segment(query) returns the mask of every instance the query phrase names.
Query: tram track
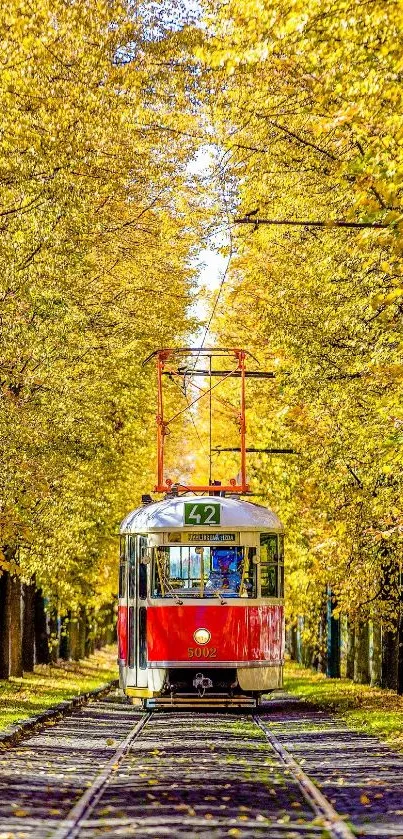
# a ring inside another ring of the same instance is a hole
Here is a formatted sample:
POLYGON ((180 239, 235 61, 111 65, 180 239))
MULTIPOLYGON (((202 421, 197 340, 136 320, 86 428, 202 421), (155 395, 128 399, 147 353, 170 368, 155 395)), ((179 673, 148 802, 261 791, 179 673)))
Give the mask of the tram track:
POLYGON ((79 834, 82 825, 89 817, 101 797, 103 792, 111 777, 116 770, 135 739, 147 723, 151 716, 150 712, 145 714, 143 718, 138 721, 103 768, 101 772, 97 775, 90 788, 87 789, 82 796, 76 803, 68 815, 57 829, 53 835, 53 839, 75 839, 79 834))
POLYGON ((144 713, 113 696, 109 701, 97 700, 7 752, 9 760, 0 761, 0 836, 9 839, 131 839, 223 839, 229 837, 248 839, 350 839, 354 837, 403 837, 403 819, 399 818, 398 794, 403 802, 403 784, 393 777, 403 765, 403 760, 373 738, 365 738, 318 709, 309 710, 303 703, 277 700, 266 703, 257 712, 164 710, 144 713), (359 802, 363 791, 378 804, 375 812, 359 802), (367 774, 359 770, 358 756, 360 747, 367 774), (375 795, 374 784, 383 785, 384 795, 375 795), (342 772, 347 786, 337 786, 342 772), (8 809, 5 805, 5 790, 10 794, 8 809))
MULTIPOLYGON (((67 816, 52 835, 52 839, 78 839, 82 830, 86 836, 92 834, 92 830, 97 833, 100 826, 95 818, 92 822, 91 817, 109 783, 115 774, 134 742, 145 728, 150 723, 155 712, 149 712, 139 720, 91 785, 77 802, 67 816)), ((321 817, 320 833, 323 826, 329 839, 354 839, 355 835, 290 754, 258 715, 253 715, 248 718, 262 731, 270 746, 286 767, 297 784, 315 817, 321 817)), ((123 818, 111 818, 101 825, 103 834, 109 829, 113 832, 132 827, 141 831, 141 825, 123 818)), ((206 821, 197 817, 194 812, 188 825, 189 835, 193 835, 194 831, 205 833, 206 821)), ((290 825, 286 835, 312 835, 313 824, 303 828, 300 824, 290 825), (296 832, 292 833, 292 828, 297 828, 296 832)), ((245 819, 242 834, 248 835, 253 828, 253 835, 261 834, 263 825, 257 825, 254 819, 245 819)), ((209 832, 213 829, 227 828, 231 836, 231 820, 226 825, 224 820, 211 817, 209 821, 209 832)), ((177 818, 169 817, 169 832, 183 828, 184 822, 183 817, 177 818)), ((148 820, 148 829, 151 833, 157 829, 161 830, 161 821, 159 817, 148 820)), ((239 828, 232 828, 233 835, 240 833, 239 828)))
POLYGON ((252 715, 255 722, 264 733, 274 750, 279 756, 281 761, 287 766, 298 784, 305 798, 314 811, 315 815, 324 818, 324 824, 330 835, 336 839, 354 839, 355 835, 336 811, 333 806, 314 784, 298 763, 281 743, 275 735, 258 715, 252 715))
POLYGON ((276 756, 252 718, 224 712, 185 713, 181 711, 163 712, 148 713, 139 722, 52 835, 52 839, 87 839, 100 836, 183 837, 265 836, 269 830, 273 839, 291 836, 313 839, 323 836, 323 825, 313 825, 309 810, 303 810, 303 800, 292 777, 285 777, 276 756), (270 794, 279 797, 270 816, 270 801, 264 784, 258 783, 254 790, 253 774, 266 772, 278 791, 271 789, 270 794), (291 803, 301 808, 295 816, 295 832, 287 814, 291 803))
MULTIPOLYGON (((152 720, 153 711, 138 721, 90 787, 84 793, 52 836, 52 839, 77 839, 83 829, 85 836, 92 835, 92 831, 98 832, 99 826, 95 818, 92 822, 91 817, 101 800, 103 794, 134 742, 152 720)), ((315 818, 319 817, 329 839, 354 839, 355 835, 345 823, 330 803, 314 784, 259 716, 255 714, 248 718, 263 732, 273 752, 277 755, 299 787, 315 818)), ((121 832, 123 828, 141 830, 141 825, 123 818, 113 818, 102 824, 103 833, 108 830, 121 832)), ((197 817, 195 812, 191 816, 188 827, 189 835, 195 831, 203 833, 206 827, 206 821, 197 817)), ((288 835, 291 835, 292 828, 297 828, 293 835, 312 835, 313 825, 305 826, 289 824, 288 835)), ((262 833, 262 825, 257 826, 255 820, 246 818, 242 833, 249 833, 253 828, 254 835, 262 833)), ((230 822, 222 825, 222 820, 211 817, 209 821, 209 830, 225 828, 231 831, 230 822)), ((169 820, 169 832, 183 828, 183 818, 174 818, 171 813, 169 820)), ((157 829, 161 830, 161 820, 157 817, 148 820, 148 829, 152 832, 157 829)), ((239 832, 239 828, 232 828, 233 832, 239 832)))

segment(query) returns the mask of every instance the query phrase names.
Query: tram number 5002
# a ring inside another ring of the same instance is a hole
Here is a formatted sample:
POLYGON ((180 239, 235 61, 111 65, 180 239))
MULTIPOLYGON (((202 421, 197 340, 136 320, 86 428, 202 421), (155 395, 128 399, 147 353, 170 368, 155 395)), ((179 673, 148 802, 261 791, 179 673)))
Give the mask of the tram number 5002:
POLYGON ((195 658, 199 659, 202 658, 216 658, 217 652, 217 648, 213 647, 208 648, 204 647, 203 648, 199 647, 196 648, 188 647, 188 658, 195 658))
POLYGON ((220 505, 211 503, 184 503, 184 523, 192 525, 201 525, 220 524, 220 505))

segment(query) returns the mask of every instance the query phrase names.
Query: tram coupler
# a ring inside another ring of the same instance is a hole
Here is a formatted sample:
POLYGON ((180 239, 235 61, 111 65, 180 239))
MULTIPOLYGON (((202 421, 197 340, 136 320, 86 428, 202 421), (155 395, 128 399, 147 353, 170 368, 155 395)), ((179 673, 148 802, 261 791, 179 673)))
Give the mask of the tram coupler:
POLYGON ((193 687, 198 691, 199 696, 203 696, 206 689, 209 689, 213 687, 213 683, 211 679, 203 675, 203 673, 197 673, 193 681, 193 687))

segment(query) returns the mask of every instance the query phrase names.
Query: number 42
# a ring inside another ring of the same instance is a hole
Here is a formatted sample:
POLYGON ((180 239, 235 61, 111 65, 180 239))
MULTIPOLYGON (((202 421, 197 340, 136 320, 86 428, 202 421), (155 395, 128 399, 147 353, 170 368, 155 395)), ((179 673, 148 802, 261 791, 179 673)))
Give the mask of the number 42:
POLYGON ((188 523, 201 524, 212 524, 217 523, 218 517, 217 505, 206 505, 201 508, 200 505, 195 505, 190 509, 188 509, 187 516, 188 523))

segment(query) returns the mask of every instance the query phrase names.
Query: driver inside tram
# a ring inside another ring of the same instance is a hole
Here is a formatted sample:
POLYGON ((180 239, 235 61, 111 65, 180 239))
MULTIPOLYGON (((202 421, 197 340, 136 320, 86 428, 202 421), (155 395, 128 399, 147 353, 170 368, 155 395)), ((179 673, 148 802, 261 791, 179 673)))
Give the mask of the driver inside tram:
POLYGON ((238 558, 236 551, 229 549, 212 549, 212 562, 210 574, 205 586, 206 593, 210 590, 211 592, 224 591, 228 594, 237 595, 239 591, 242 576, 240 567, 241 562, 238 558))

